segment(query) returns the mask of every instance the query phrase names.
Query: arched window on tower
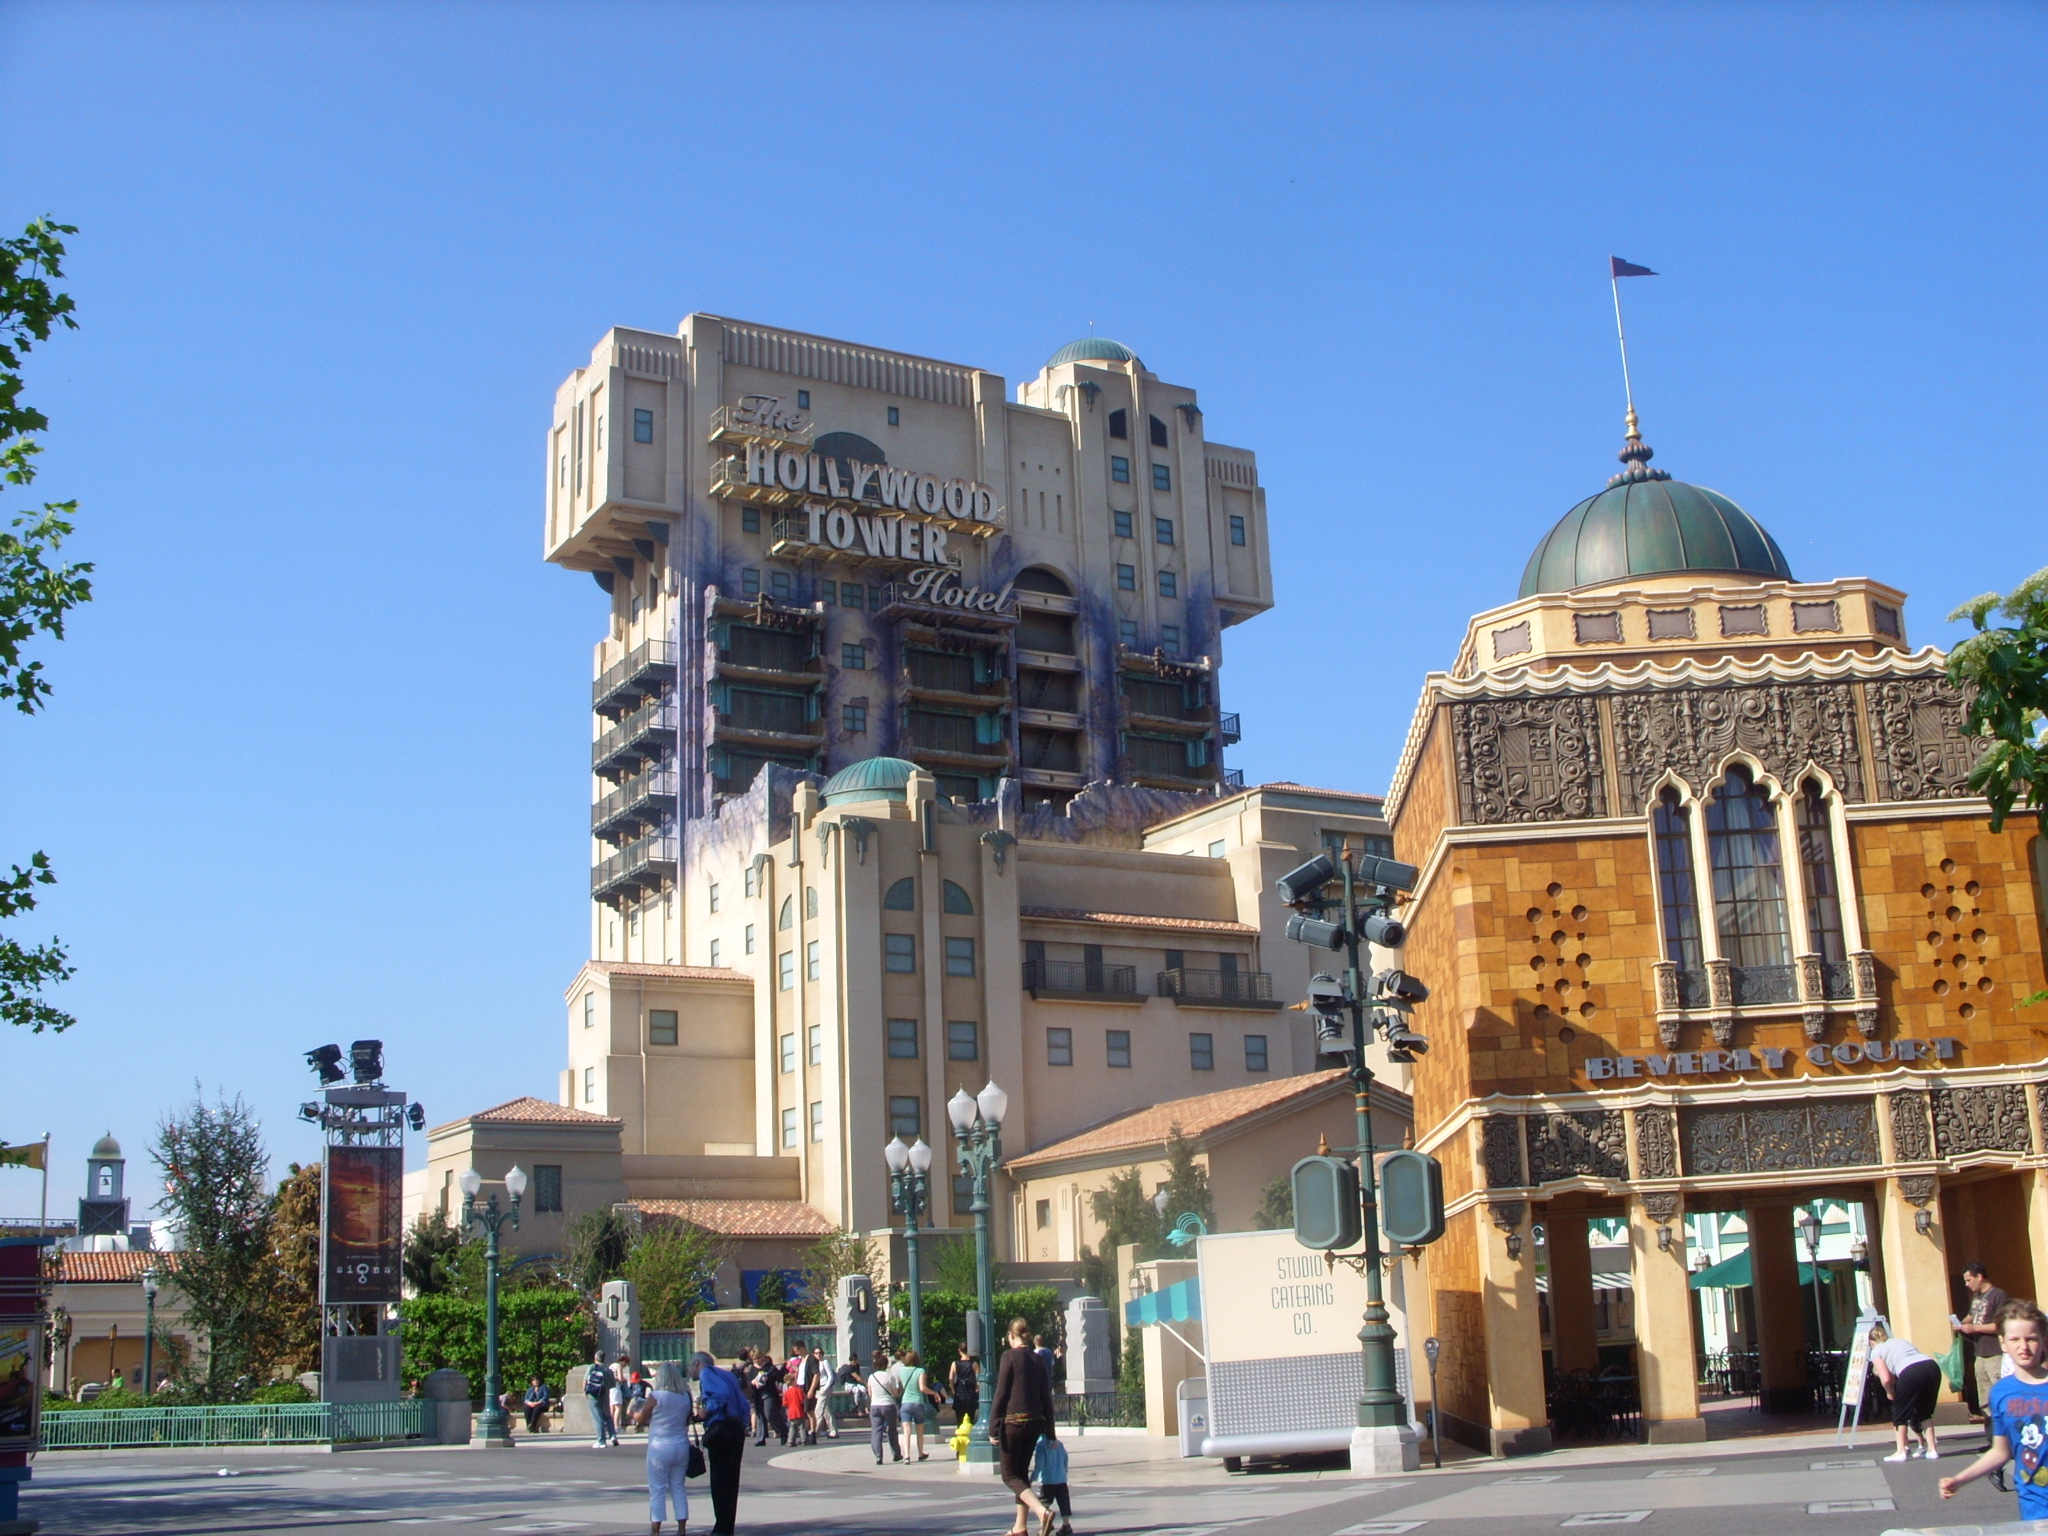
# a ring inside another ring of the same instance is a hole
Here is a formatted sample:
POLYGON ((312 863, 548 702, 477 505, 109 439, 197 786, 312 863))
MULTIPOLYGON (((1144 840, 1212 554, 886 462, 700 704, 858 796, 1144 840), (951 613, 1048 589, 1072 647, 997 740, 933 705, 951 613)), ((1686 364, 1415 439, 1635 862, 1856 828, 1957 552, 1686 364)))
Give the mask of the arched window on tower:
POLYGON ((883 904, 885 910, 915 911, 916 907, 914 880, 910 877, 905 877, 893 883, 886 892, 883 904))
POLYGON ((1735 966, 1735 1002, 1788 1002, 1796 997, 1796 980, 1792 974, 1789 923, 1778 826, 1767 794, 1757 787, 1747 771, 1737 766, 1729 771, 1706 808, 1706 827, 1712 871, 1716 927, 1723 956, 1735 966))
POLYGON ((1838 976, 1835 970, 1846 962, 1840 883, 1836 872, 1830 808, 1819 783, 1809 778, 1802 787, 1795 808, 1806 909, 1808 952, 1820 956, 1829 968, 1824 989, 1827 996, 1848 996, 1847 975, 1838 976), (1834 985, 1839 980, 1845 984, 1839 992, 1834 985))
POLYGON ((1680 967, 1681 1006, 1696 1006, 1706 1001, 1705 978, 1689 814, 1675 789, 1665 789, 1653 814, 1661 904, 1665 958, 1680 967))
POLYGON ((794 922, 794 895, 785 898, 779 910, 777 925, 779 931, 792 929, 794 922))
POLYGON ((96 1198, 113 1198, 115 1193, 114 1184, 114 1172, 110 1166, 102 1165, 98 1171, 96 1198))

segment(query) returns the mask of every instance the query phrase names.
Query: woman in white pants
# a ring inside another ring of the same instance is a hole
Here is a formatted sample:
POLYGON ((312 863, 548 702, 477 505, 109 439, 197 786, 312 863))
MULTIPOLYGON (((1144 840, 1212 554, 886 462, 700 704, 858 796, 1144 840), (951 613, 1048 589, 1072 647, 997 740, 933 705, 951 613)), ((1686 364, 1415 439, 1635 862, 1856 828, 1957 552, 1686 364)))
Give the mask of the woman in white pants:
POLYGON ((651 1536, 660 1536, 665 1515, 664 1502, 672 1503, 678 1536, 685 1536, 688 1517, 687 1469, 690 1446, 688 1431, 695 1407, 681 1364, 667 1360, 658 1367, 655 1385, 633 1409, 633 1421, 647 1432, 647 1469, 650 1498, 651 1536))

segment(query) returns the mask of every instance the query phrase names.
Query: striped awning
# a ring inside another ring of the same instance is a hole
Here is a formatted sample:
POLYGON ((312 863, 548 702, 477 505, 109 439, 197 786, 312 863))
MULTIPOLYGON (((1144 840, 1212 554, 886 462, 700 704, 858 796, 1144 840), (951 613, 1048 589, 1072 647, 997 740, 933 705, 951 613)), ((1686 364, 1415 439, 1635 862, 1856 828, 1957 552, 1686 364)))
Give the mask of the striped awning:
POLYGON ((1202 1315, 1199 1282, 1194 1278, 1173 1284, 1159 1291, 1135 1298, 1126 1304, 1125 1321, 1128 1326, 1139 1327, 1201 1320, 1202 1315))

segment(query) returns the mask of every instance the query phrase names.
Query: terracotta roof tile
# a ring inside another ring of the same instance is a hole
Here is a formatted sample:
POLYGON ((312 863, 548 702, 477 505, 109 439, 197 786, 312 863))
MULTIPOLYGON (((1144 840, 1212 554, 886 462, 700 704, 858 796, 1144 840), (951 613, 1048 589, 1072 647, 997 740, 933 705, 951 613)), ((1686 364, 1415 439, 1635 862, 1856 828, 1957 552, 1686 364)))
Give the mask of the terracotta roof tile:
POLYGON ((1008 1169, 1027 1168, 1077 1157, 1153 1147, 1164 1142, 1176 1124, 1189 1140, 1199 1141, 1237 1122, 1303 1100, 1346 1089, 1347 1073, 1342 1069, 1332 1069, 1160 1103, 1120 1116, 1060 1141, 1005 1161, 1008 1169))
POLYGON ((838 1230, 834 1224, 804 1201, 780 1199, 643 1199, 630 1202, 645 1214, 678 1218, 722 1237, 820 1237, 838 1230))
POLYGON ((623 1125, 621 1120, 527 1096, 523 1096, 464 1118, 475 1122, 506 1124, 538 1124, 623 1125))
POLYGON ((1076 909, 1023 906, 1019 908, 1021 917, 1041 920, 1083 923, 1180 932, 1199 932, 1256 935, 1260 930, 1254 926, 1231 921, 1089 911, 1076 909))
POLYGON ((176 1269, 178 1256, 175 1252, 147 1250, 60 1252, 58 1256, 59 1269, 56 1277, 60 1283, 138 1283, 144 1268, 153 1262, 160 1273, 167 1273, 176 1269))

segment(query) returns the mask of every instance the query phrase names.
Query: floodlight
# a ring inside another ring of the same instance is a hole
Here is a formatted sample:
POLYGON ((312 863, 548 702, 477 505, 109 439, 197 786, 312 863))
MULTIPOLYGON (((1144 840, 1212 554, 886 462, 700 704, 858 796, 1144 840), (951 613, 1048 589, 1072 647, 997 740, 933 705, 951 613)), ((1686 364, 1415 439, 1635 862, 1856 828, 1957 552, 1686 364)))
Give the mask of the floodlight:
POLYGON ((1385 888, 1404 891, 1412 890, 1419 882, 1419 869, 1413 865, 1373 855, 1364 855, 1357 859, 1355 869, 1357 878, 1366 883, 1385 888))
POLYGON ((327 1044, 306 1053, 307 1064, 318 1074, 323 1087, 344 1081, 346 1074, 339 1065, 342 1053, 338 1044, 327 1044))
POLYGON ((1398 920, 1381 914, 1367 914, 1359 921, 1360 938, 1386 948, 1399 948, 1405 941, 1405 925, 1398 920))
POLYGON ((1288 905, 1298 905, 1312 898, 1327 884, 1338 877, 1337 867, 1327 854, 1321 855, 1276 879, 1276 887, 1283 902, 1288 905))
POLYGON ((1334 951, 1345 947, 1347 934, 1343 925, 1296 913, 1287 920, 1286 935, 1290 940, 1334 951))
POLYGON ((426 1117, 423 1105, 417 1102, 408 1105, 406 1113, 407 1123, 414 1132, 424 1131, 426 1117))
POLYGON ((350 1051, 350 1066, 357 1084, 370 1084, 379 1081, 383 1075, 382 1044, 381 1040, 359 1040, 352 1043, 350 1051))

